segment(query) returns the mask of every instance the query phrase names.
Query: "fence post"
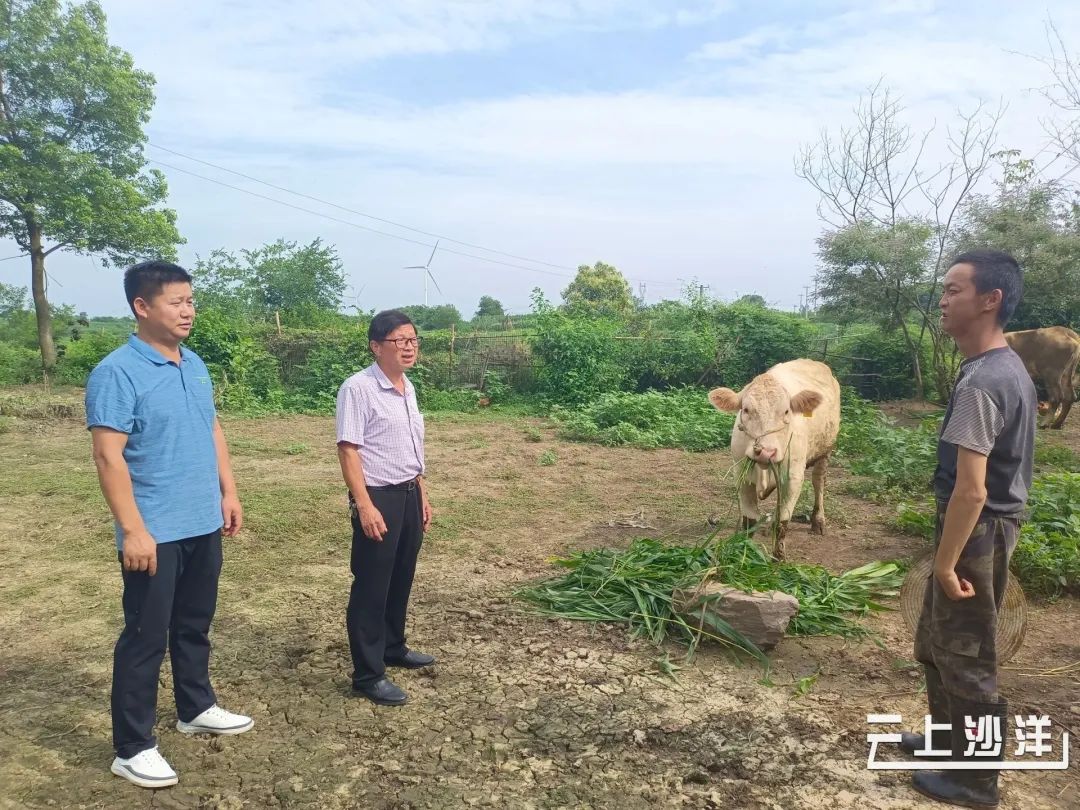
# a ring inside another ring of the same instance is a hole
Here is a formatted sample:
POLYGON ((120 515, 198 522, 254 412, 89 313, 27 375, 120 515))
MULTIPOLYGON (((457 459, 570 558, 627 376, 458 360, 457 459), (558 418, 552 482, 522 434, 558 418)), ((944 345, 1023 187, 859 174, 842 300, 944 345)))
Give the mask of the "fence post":
POLYGON ((276 324, 277 334, 280 338, 282 332, 280 317, 280 311, 276 310, 275 313, 275 320, 276 324))
POLYGON ((456 324, 451 322, 451 330, 449 348, 449 366, 447 387, 452 389, 454 381, 453 375, 454 355, 454 351, 456 335, 456 324))

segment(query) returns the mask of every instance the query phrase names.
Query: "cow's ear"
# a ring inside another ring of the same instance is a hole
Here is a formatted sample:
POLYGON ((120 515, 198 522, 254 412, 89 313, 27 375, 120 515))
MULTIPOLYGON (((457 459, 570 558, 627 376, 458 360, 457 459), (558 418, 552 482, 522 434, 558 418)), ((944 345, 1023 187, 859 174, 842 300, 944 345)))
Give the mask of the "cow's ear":
POLYGON ((740 404, 740 398, 738 394, 730 389, 721 387, 711 390, 708 395, 709 400, 714 407, 721 411, 732 412, 738 411, 740 404))
POLYGON ((810 416, 813 412, 822 402, 822 397, 818 392, 810 390, 804 389, 791 398, 791 410, 796 413, 799 413, 805 416, 810 416))

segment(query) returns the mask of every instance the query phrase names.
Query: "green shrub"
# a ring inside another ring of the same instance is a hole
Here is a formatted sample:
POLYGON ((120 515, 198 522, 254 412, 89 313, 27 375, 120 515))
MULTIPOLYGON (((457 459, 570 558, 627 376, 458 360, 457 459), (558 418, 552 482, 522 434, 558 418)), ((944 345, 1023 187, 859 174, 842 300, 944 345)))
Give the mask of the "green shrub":
POLYGON ((41 355, 37 350, 0 342, 0 385, 21 385, 43 381, 41 355))
POLYGON ((222 409, 250 413, 276 411, 282 408, 283 398, 278 361, 267 351, 264 328, 256 327, 241 319, 211 309, 201 311, 186 344, 206 362, 214 381, 217 403, 222 409))
MULTIPOLYGON (((1012 569, 1026 590, 1045 596, 1055 596, 1066 591, 1080 593, 1080 473, 1059 472, 1035 477, 1028 501, 1029 519, 1022 525, 1019 539, 1012 558, 1012 569)), ((892 525, 902 531, 932 540, 935 532, 935 508, 931 499, 918 506, 902 503, 892 525)))
POLYGON ((738 389, 775 364, 809 356, 812 341, 816 331, 815 327, 803 318, 749 304, 734 304, 729 306, 717 305, 713 313, 717 332, 719 361, 715 370, 706 376, 704 383, 710 387, 721 385, 738 389))
POLYGON ((626 445, 649 449, 661 447, 680 447, 695 452, 728 446, 734 421, 733 415, 717 411, 708 400, 705 390, 688 388, 669 392, 611 393, 602 395, 593 402, 574 410, 556 408, 551 415, 561 424, 561 434, 569 439, 613 446, 626 445))
POLYGON ((845 387, 842 391, 842 415, 836 455, 837 460, 861 478, 850 486, 856 494, 878 500, 899 500, 930 491, 937 458, 937 418, 926 419, 917 429, 891 426, 886 416, 845 387))
POLYGON ((1022 527, 1019 540, 1012 561, 1012 568, 1025 588, 1044 595, 1054 596, 1064 591, 1080 592, 1080 473, 1065 473, 1046 474, 1035 479, 1029 497, 1028 506, 1030 518, 1022 527))
POLYGON ((127 342, 127 335, 119 335, 107 332, 87 332, 82 334, 79 340, 73 340, 64 344, 62 356, 58 360, 56 375, 59 382, 77 386, 84 386, 91 371, 110 353, 127 342))
POLYGON ((335 410, 337 394, 342 383, 349 377, 371 364, 373 360, 369 350, 366 333, 356 332, 323 334, 307 354, 303 364, 294 371, 289 387, 291 401, 304 410, 326 413, 331 413, 335 410))
POLYGON ((579 405, 591 401, 601 394, 619 390, 625 384, 627 374, 613 345, 619 326, 615 321, 574 319, 559 313, 548 313, 538 320, 537 330, 531 341, 533 355, 537 364, 536 379, 538 392, 550 401, 565 405, 579 405))
POLYGON ((716 357, 717 345, 714 331, 684 331, 673 334, 659 334, 648 328, 643 335, 612 342, 612 350, 617 352, 617 361, 626 371, 627 388, 639 391, 701 385, 716 357))
MULTIPOLYGON (((906 399, 916 395, 911 354, 900 329, 887 333, 875 328, 864 331, 860 329, 844 336, 829 348, 834 357, 827 359, 838 376, 849 381, 863 397, 875 400, 906 399), (857 375, 871 374, 880 376, 862 377, 857 375)), ((924 339, 925 345, 920 358, 925 379, 931 377, 931 352, 928 339, 924 339)))
POLYGON ((1065 446, 1045 444, 1039 441, 1035 449, 1034 460, 1036 467, 1069 472, 1080 472, 1080 455, 1065 446))

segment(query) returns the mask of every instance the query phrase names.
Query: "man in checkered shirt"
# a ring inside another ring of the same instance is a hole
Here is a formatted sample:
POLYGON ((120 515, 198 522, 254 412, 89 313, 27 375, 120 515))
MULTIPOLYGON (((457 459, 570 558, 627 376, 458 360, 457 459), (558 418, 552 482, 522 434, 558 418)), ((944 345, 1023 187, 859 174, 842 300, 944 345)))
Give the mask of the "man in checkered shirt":
POLYGON ((424 419, 418 408, 414 388, 404 373, 417 362, 420 339, 409 316, 395 309, 378 313, 370 324, 367 337, 376 362, 348 378, 339 388, 336 414, 338 457, 348 489, 353 530, 351 564, 353 579, 346 617, 353 667, 353 691, 379 705, 401 705, 407 701, 406 693, 386 677, 386 666, 414 669, 434 665, 434 657, 407 648, 405 631, 407 607, 422 539, 433 515, 424 484, 424 419))

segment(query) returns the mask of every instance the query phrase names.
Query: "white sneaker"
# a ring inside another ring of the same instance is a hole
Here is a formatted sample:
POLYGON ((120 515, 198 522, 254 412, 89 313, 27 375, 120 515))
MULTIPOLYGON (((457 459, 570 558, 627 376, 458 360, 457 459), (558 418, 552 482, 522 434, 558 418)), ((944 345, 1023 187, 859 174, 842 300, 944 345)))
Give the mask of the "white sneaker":
POLYGON ((128 759, 115 758, 110 769, 113 774, 123 777, 134 784, 146 788, 162 788, 177 784, 178 778, 176 773, 161 755, 156 747, 143 751, 128 759))
POLYGON ((247 731, 254 727, 254 722, 250 717, 229 712, 215 704, 200 714, 189 723, 177 720, 177 730, 186 734, 204 733, 222 735, 236 735, 247 731))

